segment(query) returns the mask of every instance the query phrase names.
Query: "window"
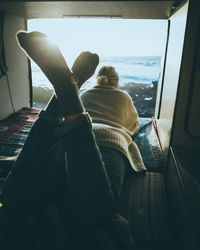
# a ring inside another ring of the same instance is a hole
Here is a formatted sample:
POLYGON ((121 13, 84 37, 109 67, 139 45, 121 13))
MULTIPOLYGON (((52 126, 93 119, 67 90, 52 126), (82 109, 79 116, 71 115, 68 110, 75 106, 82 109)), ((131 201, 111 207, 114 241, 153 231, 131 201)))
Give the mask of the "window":
MULTIPOLYGON (((130 94, 134 102, 140 116, 147 117, 153 116, 155 106, 157 85, 160 72, 160 66, 161 58, 164 52, 166 42, 167 26, 167 20, 146 20, 124 19, 82 19, 33 19, 28 21, 28 31, 38 30, 45 33, 58 44, 69 66, 71 66, 76 57, 83 51, 89 51, 97 53, 100 57, 100 62, 96 72, 103 65, 109 65, 114 66, 119 75, 119 87, 130 94)), ((52 86, 34 63, 32 63, 33 93, 34 107, 42 107, 49 99, 53 91, 52 86)), ((95 85, 95 73, 82 87, 82 89, 90 88, 95 85)))

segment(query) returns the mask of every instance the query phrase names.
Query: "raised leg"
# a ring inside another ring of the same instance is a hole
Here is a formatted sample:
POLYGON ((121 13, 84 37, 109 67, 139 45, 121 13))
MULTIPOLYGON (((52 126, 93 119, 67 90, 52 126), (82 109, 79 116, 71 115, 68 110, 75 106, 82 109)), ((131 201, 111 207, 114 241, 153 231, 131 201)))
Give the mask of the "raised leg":
MULTIPOLYGON (((45 173, 49 172, 44 160, 60 135, 60 142, 62 143, 64 151, 67 152, 68 174, 69 191, 71 204, 80 220, 94 222, 98 217, 102 219, 109 215, 113 212, 112 195, 111 187, 105 170, 104 165, 93 134, 91 124, 85 115, 80 115, 75 118, 60 125, 56 118, 54 122, 48 114, 43 112, 41 116, 34 126, 9 178, 3 194, 5 203, 15 205, 21 203, 24 197, 24 205, 28 205, 25 200, 30 199, 32 187, 38 182, 37 178, 45 178, 45 173), (9 202, 5 199, 9 197, 9 202), (79 204, 78 208, 75 204, 79 204)), ((49 43, 47 37, 43 34, 36 32, 31 33, 18 33, 18 38, 20 45, 27 54, 39 65, 51 82, 55 90, 59 102, 65 116, 79 114, 84 110, 80 101, 79 96, 74 87, 77 87, 70 80, 70 73, 60 52, 56 46, 49 43)), ((77 60, 74 65, 78 68, 83 54, 77 60)), ((36 186, 34 193, 39 192, 36 186)))

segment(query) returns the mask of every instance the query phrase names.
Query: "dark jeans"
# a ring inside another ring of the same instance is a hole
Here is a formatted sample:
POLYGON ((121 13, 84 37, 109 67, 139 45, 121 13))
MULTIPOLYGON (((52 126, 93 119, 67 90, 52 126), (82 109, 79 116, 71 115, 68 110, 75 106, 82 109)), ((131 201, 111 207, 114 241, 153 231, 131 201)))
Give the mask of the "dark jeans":
POLYGON ((110 148, 100 148, 97 146, 90 122, 83 116, 68 124, 59 125, 54 121, 49 122, 46 118, 47 113, 43 112, 40 118, 36 121, 18 158, 14 165, 11 173, 8 177, 1 196, 1 201, 6 209, 25 210, 36 210, 43 206, 47 201, 55 198, 57 204, 63 210, 68 210, 76 220, 82 223, 94 224, 103 222, 109 219, 115 212, 116 206, 122 186, 125 172, 126 159, 121 153, 110 148))

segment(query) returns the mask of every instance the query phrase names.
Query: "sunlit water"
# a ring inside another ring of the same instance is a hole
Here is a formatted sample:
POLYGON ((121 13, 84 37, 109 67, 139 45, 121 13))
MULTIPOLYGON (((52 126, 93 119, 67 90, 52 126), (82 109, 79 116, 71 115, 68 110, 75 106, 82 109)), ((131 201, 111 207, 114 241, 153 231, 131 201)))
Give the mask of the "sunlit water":
MULTIPOLYGON (((83 88, 90 88, 95 84, 96 80, 95 78, 99 68, 104 65, 110 65, 114 66, 119 75, 119 85, 123 85, 130 82, 148 84, 152 83, 152 81, 157 81, 159 77, 160 67, 160 63, 161 57, 104 57, 100 58, 100 62, 94 75, 84 84, 83 88)), ((50 84, 48 80, 38 67, 32 62, 32 72, 33 86, 38 87, 46 88, 48 89, 52 89, 52 85, 50 84)))
MULTIPOLYGON (((100 62, 98 66, 94 75, 87 81, 83 85, 81 89, 86 89, 90 88, 95 85, 96 79, 96 75, 100 67, 104 65, 109 65, 114 66, 119 75, 119 86, 123 86, 129 83, 144 84, 150 84, 154 81, 158 81, 160 70, 160 63, 161 57, 103 57, 105 58, 100 58, 100 62)), ((53 92, 53 88, 49 81, 36 64, 32 63, 32 69, 33 91, 33 106, 39 108, 43 108, 45 107, 53 92)))

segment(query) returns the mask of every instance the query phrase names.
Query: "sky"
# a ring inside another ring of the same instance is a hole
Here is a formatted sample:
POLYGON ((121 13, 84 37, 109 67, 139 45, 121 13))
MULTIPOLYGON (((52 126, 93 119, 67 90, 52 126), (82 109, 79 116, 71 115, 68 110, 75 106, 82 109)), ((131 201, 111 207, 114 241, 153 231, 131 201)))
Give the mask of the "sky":
POLYGON ((65 58, 68 60, 69 64, 83 51, 90 51, 97 54, 101 57, 114 56, 163 56, 167 31, 167 20, 148 20, 126 19, 115 19, 111 18, 105 19, 99 19, 95 18, 91 19, 81 18, 63 18, 61 19, 33 19, 28 21, 28 30, 33 31, 35 30, 46 33, 52 41, 58 45, 65 58))

